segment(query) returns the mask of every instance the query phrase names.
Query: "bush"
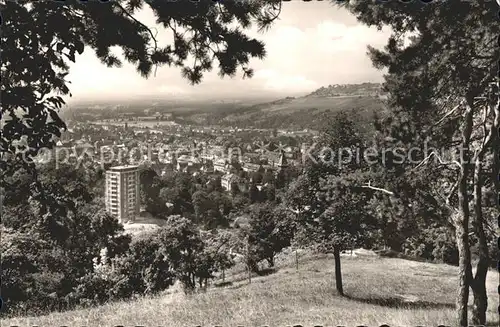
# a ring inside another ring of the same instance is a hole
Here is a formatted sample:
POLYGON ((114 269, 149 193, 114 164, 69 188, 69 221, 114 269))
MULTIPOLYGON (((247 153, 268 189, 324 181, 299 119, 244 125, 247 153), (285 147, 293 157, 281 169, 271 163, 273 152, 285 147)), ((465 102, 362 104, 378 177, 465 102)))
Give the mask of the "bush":
POLYGON ((403 244, 403 250, 405 254, 425 259, 449 264, 458 265, 458 250, 456 246, 454 233, 452 229, 447 227, 432 227, 422 230, 416 235, 406 240, 403 244))
POLYGON ((132 242, 129 249, 124 255, 111 259, 107 257, 107 251, 102 251, 100 257, 94 259, 94 270, 92 273, 80 278, 78 286, 70 297, 80 305, 98 305, 112 300, 125 299, 138 295, 150 294, 154 294, 164 290, 173 285, 175 276, 167 259, 163 254, 163 250, 156 238, 150 236, 149 238, 140 239, 132 242))
POLYGON ((216 237, 203 240, 200 232, 190 220, 177 216, 168 217, 166 225, 160 230, 156 236, 157 241, 171 266, 174 275, 182 284, 186 292, 191 292, 195 290, 197 284, 201 287, 206 287, 209 279, 213 278, 215 272, 227 268, 231 265, 231 261, 226 250, 223 246, 226 241, 224 237, 216 237))
POLYGON ((228 254, 228 236, 215 234, 203 239, 199 230, 187 219, 177 216, 168 217, 166 226, 155 234, 130 242, 130 238, 118 233, 114 222, 104 215, 95 217, 93 228, 78 231, 81 243, 76 248, 76 235, 71 235, 75 240, 67 249, 55 246, 54 242, 45 240, 36 233, 28 234, 3 231, 1 247, 2 283, 2 294, 8 304, 9 314, 35 315, 57 310, 64 310, 80 306, 99 305, 112 300, 125 299, 139 295, 154 294, 164 290, 173 285, 176 279, 182 283, 187 291, 192 291, 198 286, 206 286, 209 279, 213 278, 216 272, 228 268, 233 264, 228 254), (107 244, 100 252, 99 248, 107 244))
POLYGON ((3 229, 1 247, 1 257, 0 264, 2 268, 2 296, 7 305, 7 314, 26 313, 32 315, 67 307, 63 298, 68 280, 62 267, 67 263, 61 253, 51 248, 49 243, 40 239, 39 235, 34 234, 30 235, 22 233, 12 233, 3 229))
POLYGON ((280 206, 275 207, 270 203, 264 204, 257 204, 252 207, 248 227, 244 229, 242 237, 247 240, 246 250, 248 250, 246 259, 246 263, 251 270, 256 273, 260 273, 259 261, 267 260, 269 267, 274 267, 274 256, 286 247, 290 246, 295 232, 295 227, 293 217, 287 208, 280 206))
POLYGON ((119 276, 113 291, 114 296, 118 298, 128 297, 134 294, 153 294, 164 290, 174 284, 175 280, 175 276, 170 262, 166 255, 163 247, 158 241, 157 237, 153 235, 147 238, 137 240, 131 244, 129 252, 124 256, 114 261, 116 272, 119 276))

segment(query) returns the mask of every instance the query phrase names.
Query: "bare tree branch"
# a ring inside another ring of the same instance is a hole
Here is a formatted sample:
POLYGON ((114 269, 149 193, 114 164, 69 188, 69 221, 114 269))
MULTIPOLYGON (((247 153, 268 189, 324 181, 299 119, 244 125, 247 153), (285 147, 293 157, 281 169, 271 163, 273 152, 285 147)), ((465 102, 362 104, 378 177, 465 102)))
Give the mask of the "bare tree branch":
POLYGON ((371 185, 371 181, 370 181, 365 185, 360 186, 363 188, 367 188, 386 193, 390 195, 394 195, 394 192, 381 188, 376 187, 372 186, 371 185))
POLYGON ((451 206, 450 201, 452 196, 457 189, 459 184, 457 180, 452 187, 448 193, 448 195, 445 200, 445 202, 450 208, 451 206))
POLYGON ((461 105, 461 103, 460 103, 454 107, 449 111, 436 123, 431 127, 433 127, 438 125, 442 122, 448 117, 456 111, 461 105))
POLYGON ((447 163, 448 162, 444 162, 440 156, 434 152, 432 152, 425 158, 415 167, 411 170, 415 170, 417 169, 429 161, 432 156, 434 156, 438 158, 440 164, 443 165, 447 165, 454 164, 458 166, 460 168, 461 166, 459 162, 455 160, 452 161, 447 163))

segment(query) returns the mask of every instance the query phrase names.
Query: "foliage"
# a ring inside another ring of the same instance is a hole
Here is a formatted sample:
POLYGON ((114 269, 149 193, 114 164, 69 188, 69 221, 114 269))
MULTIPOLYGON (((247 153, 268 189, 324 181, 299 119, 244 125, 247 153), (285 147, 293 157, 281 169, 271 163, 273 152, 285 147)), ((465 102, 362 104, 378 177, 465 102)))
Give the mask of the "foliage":
POLYGON ((227 227, 228 223, 225 216, 228 215, 232 205, 230 200, 221 192, 215 191, 208 193, 203 190, 199 190, 192 194, 192 201, 195 213, 196 222, 200 224, 206 228, 211 229, 218 227, 227 227))
POLYGON ((362 187, 364 176, 368 168, 365 162, 353 157, 353 153, 364 150, 366 142, 358 131, 359 127, 344 113, 339 113, 330 121, 328 126, 321 134, 317 145, 298 179, 289 187, 285 196, 286 203, 296 212, 298 229, 295 241, 299 246, 312 246, 320 251, 334 254, 335 262, 335 276, 337 291, 343 295, 340 261, 340 252, 355 245, 366 243, 366 239, 371 236, 370 232, 378 226, 367 206, 373 192, 367 191, 362 187))
MULTIPOLYGON (((455 227, 456 245, 459 252, 459 292, 457 298, 457 326, 469 325, 467 310, 470 286, 474 294, 472 324, 482 325, 486 323, 487 296, 485 283, 489 261, 486 224, 482 208, 484 191, 488 184, 498 192, 500 185, 496 177, 499 171, 497 130, 500 126, 500 113, 498 109, 498 92, 497 61, 499 54, 497 38, 500 31, 497 20, 495 3, 488 1, 463 2, 437 1, 430 3, 412 2, 402 6, 394 1, 380 3, 358 2, 341 3, 366 25, 381 27, 388 26, 393 30, 384 50, 369 49, 373 64, 379 68, 386 68, 388 72, 385 77, 384 89, 389 95, 387 101, 391 111, 383 123, 377 126, 382 132, 383 139, 382 143, 385 148, 421 149, 424 143, 431 147, 445 149, 454 156, 451 160, 438 150, 429 153, 417 152, 409 155, 409 160, 386 172, 387 179, 401 178, 411 182, 412 178, 403 176, 424 166, 430 167, 426 186, 421 190, 428 194, 427 199, 446 208, 448 217, 455 227), (470 229, 478 239, 478 259, 476 272, 472 274, 470 229), (460 150, 460 158, 456 160, 456 150, 460 150), (452 7, 454 12, 453 17, 447 13, 452 7), (493 157, 491 166, 485 158, 493 157), (486 167, 491 167, 491 173, 487 173, 486 167), (473 201, 469 201, 472 192, 473 201)), ((394 194, 405 202, 416 196, 394 190, 394 194)))
POLYGON ((256 203, 259 199, 259 191, 257 187, 253 182, 250 186, 249 191, 249 200, 251 204, 256 203))
POLYGON ((247 249, 246 258, 248 266, 255 272, 260 272, 258 263, 263 260, 267 261, 270 267, 274 267, 274 256, 284 248, 290 245, 295 231, 295 227, 293 217, 287 208, 280 206, 276 207, 271 203, 265 203, 263 204, 255 204, 251 209, 248 228, 243 229, 243 236, 247 243, 247 249))
MULTIPOLYGON (((78 302, 70 294, 72 288, 76 287, 82 278, 93 272, 93 258, 99 256, 100 250, 107 247, 110 258, 123 254, 128 248, 130 237, 122 234, 123 228, 114 217, 109 216, 104 210, 102 204, 94 200, 91 191, 92 183, 85 183, 86 179, 81 169, 66 166, 59 169, 48 168, 40 170, 38 179, 64 206, 65 210, 40 216, 40 208, 28 192, 18 193, 9 190, 4 192, 5 198, 2 226, 6 231, 2 236, 2 262, 3 268, 2 275, 4 298, 9 302, 10 313, 26 310, 33 313, 42 313, 48 310, 69 308, 78 302)), ((33 177, 25 171, 20 171, 17 176, 20 189, 27 189, 33 181, 33 177)))
POLYGON ((458 252, 455 241, 455 237, 452 228, 431 226, 427 229, 420 230, 418 234, 415 234, 404 242, 403 247, 404 253, 412 256, 449 264, 458 265, 458 252))
POLYGON ((363 175, 364 163, 347 156, 363 147, 363 142, 358 131, 358 126, 348 118, 346 114, 340 113, 331 120, 329 126, 321 133, 319 141, 312 154, 312 159, 308 158, 304 172, 292 183, 286 195, 286 202, 297 212, 299 225, 299 229, 306 229, 300 234, 305 235, 314 234, 303 241, 323 246, 327 252, 334 247, 344 247, 357 240, 361 240, 363 233, 367 231, 367 224, 372 225, 371 216, 366 208, 366 204, 372 195, 361 188, 363 175))
POLYGON ((170 203, 173 205, 167 214, 189 216, 193 213, 192 197, 193 191, 192 187, 194 184, 192 177, 185 173, 176 173, 160 180, 160 200, 163 203, 170 203))
POLYGON ((60 268, 64 267, 66 263, 60 253, 51 249, 50 244, 35 235, 28 235, 3 229, 2 232, 2 239, 1 246, 2 254, 1 258, 2 272, 2 290, 3 300, 9 304, 7 313, 28 310, 33 313, 42 312, 47 309, 51 310, 58 306, 57 299, 51 295, 62 291, 62 287, 63 275, 60 270, 52 268, 60 268))
POLYGON ((214 277, 214 272, 226 268, 230 266, 230 259, 221 250, 224 243, 224 239, 219 240, 213 239, 210 240, 211 246, 206 244, 202 238, 201 233, 192 222, 185 218, 178 216, 169 216, 166 225, 160 230, 156 236, 157 241, 161 246, 162 253, 168 261, 175 276, 183 285, 187 293, 188 292, 195 290, 197 284, 201 286, 206 286, 208 280, 214 277))
POLYGON ((165 203, 162 202, 162 198, 160 192, 161 188, 159 176, 157 174, 152 168, 147 168, 140 171, 140 183, 141 201, 145 206, 146 211, 154 215, 158 215, 165 211, 165 203))

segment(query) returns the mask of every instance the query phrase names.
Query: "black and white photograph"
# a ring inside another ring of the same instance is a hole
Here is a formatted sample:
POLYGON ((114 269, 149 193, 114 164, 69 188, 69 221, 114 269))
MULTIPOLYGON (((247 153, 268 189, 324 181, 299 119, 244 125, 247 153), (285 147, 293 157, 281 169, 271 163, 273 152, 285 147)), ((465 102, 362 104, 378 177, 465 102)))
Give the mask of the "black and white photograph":
POLYGON ((500 325, 500 62, 500 2, 491 0, 316 0, 0 0, 1 67, 0 224, 0 325, 7 327, 173 326, 196 327, 231 326, 250 327, 491 327, 500 325))

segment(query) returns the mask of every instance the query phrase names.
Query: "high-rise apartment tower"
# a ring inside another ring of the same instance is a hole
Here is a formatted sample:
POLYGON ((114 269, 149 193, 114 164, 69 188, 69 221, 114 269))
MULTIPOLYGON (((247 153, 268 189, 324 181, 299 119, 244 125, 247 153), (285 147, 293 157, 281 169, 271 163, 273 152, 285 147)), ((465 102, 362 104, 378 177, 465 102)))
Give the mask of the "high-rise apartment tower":
POLYGON ((109 213, 118 218, 120 222, 133 221, 140 214, 140 193, 139 166, 115 166, 106 171, 106 182, 105 197, 106 209, 109 213))

